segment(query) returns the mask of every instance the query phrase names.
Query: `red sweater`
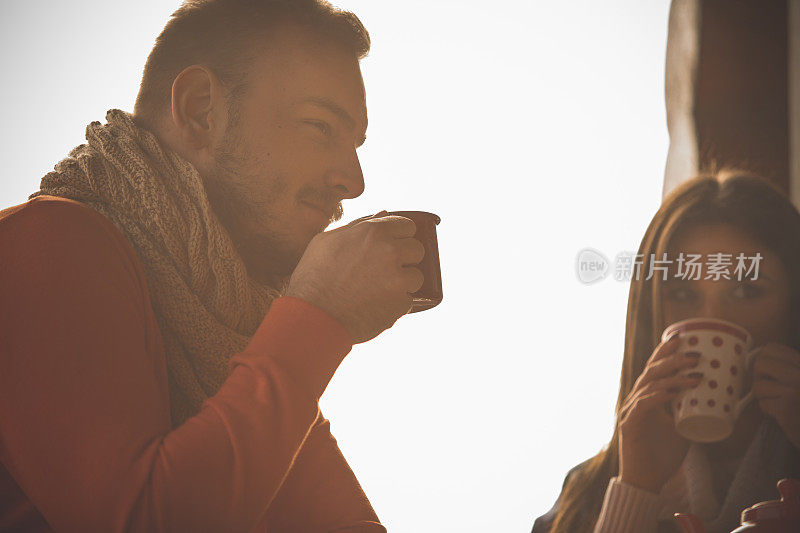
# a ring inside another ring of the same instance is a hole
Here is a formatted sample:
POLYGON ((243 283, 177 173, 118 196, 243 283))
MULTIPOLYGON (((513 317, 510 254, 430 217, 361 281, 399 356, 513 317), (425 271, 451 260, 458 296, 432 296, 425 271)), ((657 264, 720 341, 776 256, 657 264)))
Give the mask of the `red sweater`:
POLYGON ((329 431, 329 424, 318 410, 318 401, 339 363, 352 348, 352 340, 340 323, 318 308, 302 300, 285 297, 276 300, 246 349, 230 358, 230 375, 215 395, 204 402, 199 413, 174 430, 171 425, 165 353, 140 262, 131 244, 103 215, 76 201, 42 196, 0 212, 0 531, 44 531, 297 532, 338 531, 385 532, 329 431))

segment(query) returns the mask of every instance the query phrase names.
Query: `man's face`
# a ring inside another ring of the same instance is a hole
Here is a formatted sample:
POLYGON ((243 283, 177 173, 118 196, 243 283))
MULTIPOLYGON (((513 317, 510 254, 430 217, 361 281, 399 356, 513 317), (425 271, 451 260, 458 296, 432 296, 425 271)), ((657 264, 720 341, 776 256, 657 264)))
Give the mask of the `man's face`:
POLYGON ((252 277, 262 281, 292 273, 312 237, 342 216, 341 200, 358 196, 363 192, 364 183, 356 148, 363 143, 367 122, 364 88, 357 57, 327 42, 319 42, 305 30, 294 27, 284 29, 270 39, 266 52, 256 59, 249 74, 249 89, 230 115, 226 132, 214 149, 214 169, 205 180, 212 207, 230 234, 252 277))

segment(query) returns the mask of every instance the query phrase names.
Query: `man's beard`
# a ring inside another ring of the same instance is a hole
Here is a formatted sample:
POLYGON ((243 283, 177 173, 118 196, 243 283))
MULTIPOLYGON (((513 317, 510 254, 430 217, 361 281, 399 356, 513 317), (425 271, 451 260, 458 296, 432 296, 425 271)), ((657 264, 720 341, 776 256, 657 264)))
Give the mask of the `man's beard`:
MULTIPOLYGON (((274 201, 287 195, 287 180, 280 173, 272 172, 268 179, 264 179, 264 170, 268 170, 269 162, 259 161, 249 152, 241 134, 239 104, 233 103, 229 109, 229 119, 223 141, 214 151, 214 168, 210 175, 203 177, 209 201, 214 211, 230 235, 236 248, 246 265, 250 276, 257 280, 274 286, 285 282, 297 266, 307 246, 307 242, 300 245, 291 242, 290 237, 275 230, 292 222, 278 220, 274 207, 274 201), (252 192, 247 186, 248 182, 267 188, 259 198, 266 200, 254 199, 252 192), (244 220, 263 221, 256 232, 248 227, 244 220)), ((305 185, 298 190, 296 197, 298 201, 309 201, 314 205, 328 207, 335 205, 330 223, 342 219, 343 211, 339 198, 333 190, 305 185)))
POLYGON ((247 171, 256 167, 254 159, 246 149, 234 124, 229 124, 223 143, 214 150, 214 170, 204 180, 208 197, 213 210, 228 233, 244 262, 251 277, 263 283, 277 287, 293 272, 304 252, 305 246, 301 250, 290 243, 288 238, 272 229, 279 223, 274 214, 274 200, 286 194, 286 180, 277 174, 265 181, 261 175, 247 171), (264 193, 265 202, 255 199, 246 184, 260 183, 269 188, 264 193), (256 233, 246 224, 246 220, 266 220, 256 233))

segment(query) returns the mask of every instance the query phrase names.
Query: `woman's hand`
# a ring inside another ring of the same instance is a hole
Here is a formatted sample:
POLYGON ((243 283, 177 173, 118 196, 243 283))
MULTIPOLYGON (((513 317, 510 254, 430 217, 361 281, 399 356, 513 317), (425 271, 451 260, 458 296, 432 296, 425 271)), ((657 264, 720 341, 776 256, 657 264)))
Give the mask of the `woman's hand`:
POLYGON ((796 449, 800 450, 800 353, 788 346, 776 343, 768 343, 761 348, 755 360, 753 367, 753 395, 763 413, 775 419, 796 449))
POLYGON ((620 479, 624 482, 655 493, 659 492, 663 485, 681 464, 688 448, 688 441, 676 434, 672 415, 667 412, 666 405, 682 391, 696 386, 701 382, 702 374, 693 373, 688 376, 680 376, 677 372, 697 366, 699 358, 677 351, 679 337, 675 335, 655 348, 647 364, 621 408, 618 419, 620 438, 620 479))

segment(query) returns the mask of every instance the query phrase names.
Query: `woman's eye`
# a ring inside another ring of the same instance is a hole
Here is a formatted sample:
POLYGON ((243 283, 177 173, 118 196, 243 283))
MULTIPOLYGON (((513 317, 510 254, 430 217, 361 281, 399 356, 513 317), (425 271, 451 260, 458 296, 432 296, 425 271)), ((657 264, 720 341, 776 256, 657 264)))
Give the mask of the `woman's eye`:
POLYGON ((759 296, 763 293, 763 289, 751 283, 739 283, 732 291, 733 296, 738 299, 748 299, 755 298, 759 296))

